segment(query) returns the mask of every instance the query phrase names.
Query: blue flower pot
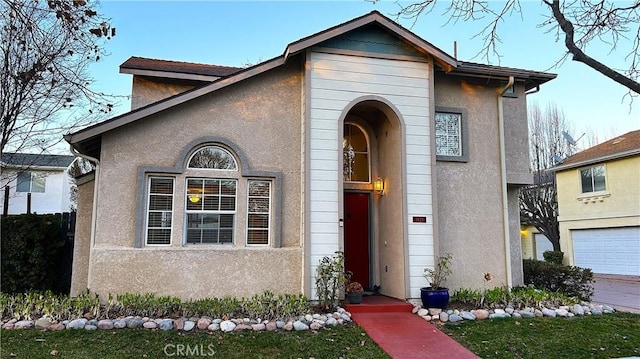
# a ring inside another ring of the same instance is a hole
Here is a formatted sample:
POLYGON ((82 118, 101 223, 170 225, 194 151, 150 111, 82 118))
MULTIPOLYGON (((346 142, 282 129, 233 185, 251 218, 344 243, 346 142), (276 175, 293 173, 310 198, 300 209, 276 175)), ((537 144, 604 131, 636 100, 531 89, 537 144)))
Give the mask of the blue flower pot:
POLYGON ((449 295, 448 288, 443 288, 433 289, 430 287, 424 287, 420 288, 421 292, 421 300, 424 308, 437 308, 446 309, 449 299, 449 295))

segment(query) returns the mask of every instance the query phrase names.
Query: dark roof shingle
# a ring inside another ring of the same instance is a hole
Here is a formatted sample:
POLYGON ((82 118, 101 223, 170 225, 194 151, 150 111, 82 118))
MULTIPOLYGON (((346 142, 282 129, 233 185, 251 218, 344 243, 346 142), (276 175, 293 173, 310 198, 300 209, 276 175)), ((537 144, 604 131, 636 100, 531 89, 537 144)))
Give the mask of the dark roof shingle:
POLYGON ((169 72, 184 73, 209 76, 222 77, 228 76, 241 70, 242 68, 195 63, 154 59, 139 57, 130 57, 130 58, 120 65, 120 68, 169 72))
POLYGON ((3 166, 7 166, 20 168, 39 167, 43 167, 66 168, 72 163, 76 156, 66 155, 36 154, 20 153, 3 153, 0 160, 3 166))

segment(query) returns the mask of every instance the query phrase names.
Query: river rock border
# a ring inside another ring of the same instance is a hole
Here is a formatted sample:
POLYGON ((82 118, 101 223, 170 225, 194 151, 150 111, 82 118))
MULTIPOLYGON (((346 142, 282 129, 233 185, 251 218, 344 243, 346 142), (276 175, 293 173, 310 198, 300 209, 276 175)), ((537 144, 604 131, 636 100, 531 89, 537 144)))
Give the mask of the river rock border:
POLYGON ((600 315, 616 312, 613 307, 606 305, 598 305, 586 302, 582 302, 571 306, 561 306, 557 308, 549 308, 543 307, 539 308, 527 307, 522 309, 518 309, 508 306, 504 308, 488 309, 477 309, 468 311, 455 309, 453 310, 444 310, 437 308, 424 308, 419 304, 414 303, 413 313, 430 322, 434 321, 455 323, 456 322, 501 318, 512 318, 516 319, 540 317, 565 317, 570 318, 576 316, 600 315))
POLYGON ((58 322, 45 317, 35 320, 23 320, 11 319, 3 322, 1 328, 6 330, 21 329, 31 329, 56 331, 65 329, 88 330, 138 329, 161 330, 165 331, 174 330, 188 332, 199 331, 220 332, 255 331, 295 331, 318 330, 329 327, 351 323, 351 313, 339 306, 334 313, 302 315, 286 322, 279 320, 275 321, 245 318, 239 319, 226 319, 206 317, 196 317, 171 319, 167 318, 155 318, 132 316, 114 319, 104 319, 100 320, 83 318, 58 322))

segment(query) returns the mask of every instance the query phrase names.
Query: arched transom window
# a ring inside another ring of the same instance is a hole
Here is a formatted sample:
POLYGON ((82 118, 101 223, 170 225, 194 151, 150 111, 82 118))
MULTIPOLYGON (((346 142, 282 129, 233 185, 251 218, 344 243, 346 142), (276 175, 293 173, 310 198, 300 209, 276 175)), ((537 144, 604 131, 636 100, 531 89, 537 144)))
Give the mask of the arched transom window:
POLYGON ((195 169, 206 169, 229 170, 237 170, 237 164, 234 157, 226 150, 217 146, 208 146, 200 149, 193 154, 188 163, 188 168, 195 169))
POLYGON ((369 148, 367 138, 361 128, 351 123, 344 124, 343 141, 343 180, 346 182, 370 182, 370 163, 369 148))

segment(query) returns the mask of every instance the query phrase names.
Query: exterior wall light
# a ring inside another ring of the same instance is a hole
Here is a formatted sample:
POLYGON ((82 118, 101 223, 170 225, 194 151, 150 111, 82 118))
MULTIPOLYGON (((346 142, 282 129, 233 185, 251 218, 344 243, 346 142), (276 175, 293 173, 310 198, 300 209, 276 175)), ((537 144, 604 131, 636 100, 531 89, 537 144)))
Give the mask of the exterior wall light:
POLYGON ((197 194, 192 194, 188 196, 190 202, 194 203, 198 203, 200 200, 200 196, 197 194))
POLYGON ((377 191, 382 197, 384 194, 384 181, 382 178, 378 177, 374 182, 374 190, 377 191))

